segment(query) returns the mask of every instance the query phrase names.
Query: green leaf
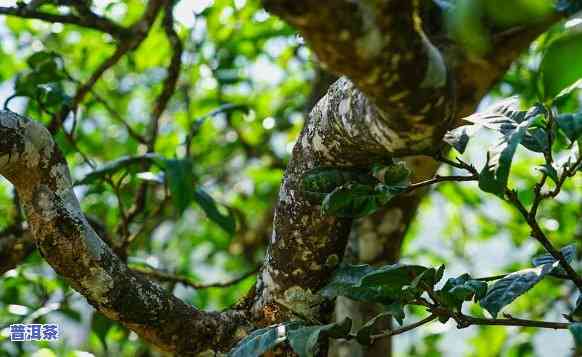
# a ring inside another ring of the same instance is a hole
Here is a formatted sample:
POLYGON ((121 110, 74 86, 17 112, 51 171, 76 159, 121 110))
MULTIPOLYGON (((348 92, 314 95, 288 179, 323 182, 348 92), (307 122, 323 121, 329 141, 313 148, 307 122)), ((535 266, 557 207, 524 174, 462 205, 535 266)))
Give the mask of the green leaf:
POLYGON ((72 98, 66 94, 61 84, 61 83, 56 82, 49 83, 38 85, 38 91, 37 98, 42 105, 46 108, 56 108, 57 110, 64 106, 71 105, 72 98))
POLYGON ((317 345, 321 338, 340 338, 345 337, 350 333, 352 322, 348 317, 339 323, 333 323, 325 325, 300 327, 289 331, 288 334, 288 339, 291 346, 296 353, 301 357, 312 357, 316 355, 317 351, 317 345))
POLYGON ((95 182, 95 181, 104 177, 113 175, 123 169, 125 169, 135 165, 149 163, 158 163, 161 158, 158 154, 148 153, 148 154, 137 156, 126 156, 111 162, 110 162, 96 170, 89 173, 83 178, 75 183, 75 185, 86 185, 95 182))
POLYGON ((556 122, 561 131, 566 135, 571 142, 575 142, 582 137, 582 113, 576 113, 572 114, 561 114, 556 117, 556 122))
POLYGON ((341 264, 336 270, 327 285, 320 290, 320 294, 328 298, 333 298, 339 296, 343 296, 348 297, 354 300, 363 301, 367 301, 383 303, 392 303, 383 293, 380 288, 374 287, 362 287, 360 284, 361 279, 366 275, 376 270, 376 268, 366 265, 355 265, 341 264))
POLYGON ((398 193, 403 191, 409 184, 410 177, 411 171, 407 166, 405 162, 401 161, 390 165, 381 165, 377 164, 373 166, 372 171, 373 175, 379 180, 389 187, 394 193, 398 193))
POLYGON ((405 285, 411 284, 415 279, 428 269, 426 267, 415 265, 407 265, 398 263, 398 264, 389 265, 379 268, 374 271, 369 273, 362 277, 361 282, 362 286, 379 286, 399 288, 405 285))
POLYGON ((485 297, 480 301, 480 305, 490 313, 493 317, 497 316, 498 312, 517 298, 525 293, 540 281, 555 267, 556 263, 552 264, 546 264, 540 267, 522 270, 510 274, 494 283, 485 297))
POLYGON ((530 128, 526 133, 522 140, 521 144, 528 149, 534 152, 541 153, 545 152, 549 147, 547 132, 542 128, 537 127, 535 128, 530 128))
MULTIPOLYGON (((551 254, 547 253, 547 254, 540 255, 532 259, 532 264, 535 266, 540 266, 548 264, 553 264, 557 262, 551 254)), ((570 263, 576 258, 576 248, 575 244, 570 244, 560 249, 560 251, 563 255, 567 262, 570 263)), ((566 273, 563 268, 558 264, 550 273, 555 274, 565 275, 566 273)))
POLYGON ((447 306, 447 307, 456 309, 460 311, 464 301, 469 301, 473 299, 477 302, 487 294, 487 283, 479 280, 472 279, 469 274, 462 274, 461 276, 454 278, 449 278, 445 284, 444 284, 442 289, 435 292, 441 302, 447 306))
POLYGON ((483 191, 495 194, 499 196, 503 196, 508 180, 513 157, 516 151, 517 147, 523 139, 529 126, 540 112, 539 107, 535 107, 526 113, 518 111, 507 111, 501 116, 486 119, 482 124, 495 129, 499 135, 499 139, 495 146, 487 152, 487 161, 480 174, 479 186, 483 191))
POLYGON ((302 191, 306 198, 314 203, 319 204, 324 200, 326 196, 337 188, 344 185, 352 183, 356 183, 364 185, 373 185, 377 183, 376 179, 365 171, 361 169, 351 168, 321 167, 317 167, 306 172, 303 177, 302 182, 302 191))
POLYGON ((579 293, 579 295, 576 301, 576 304, 574 309, 570 314, 569 316, 573 319, 577 321, 580 321, 582 318, 582 293, 579 293))
POLYGON ((91 322, 91 326, 90 331, 95 334, 104 347, 107 350, 107 335, 110 329, 114 326, 114 322, 107 318, 103 315, 101 313, 95 312, 92 317, 91 322))
POLYGON ((219 226, 225 231, 230 234, 234 234, 236 227, 236 222, 235 217, 231 211, 232 210, 228 210, 228 214, 221 213, 214 199, 206 192, 202 188, 196 187, 193 192, 193 196, 194 200, 203 210, 206 214, 209 219, 214 222, 219 226))
POLYGON ((256 330, 251 333, 239 342, 228 354, 229 357, 241 357, 260 356, 264 353, 269 351, 278 344, 286 340, 287 336, 292 329, 296 328, 301 325, 296 322, 291 322, 271 326, 256 330))
POLYGON ((559 179, 558 174, 556 170, 551 164, 547 163, 546 163, 538 168, 541 172, 545 174, 550 178, 556 183, 558 183, 559 179))
POLYGON ((459 153, 463 154, 465 151, 470 139, 477 131, 478 127, 471 125, 465 125, 449 131, 446 133, 443 139, 444 141, 455 148, 459 153))
POLYGON ((541 95, 543 100, 551 100, 561 95, 575 87, 576 83, 582 76, 582 68, 579 64, 579 61, 582 56, 582 33, 578 32, 570 32, 556 39, 550 43, 544 52, 540 66, 540 83, 541 95))
POLYGON ((164 161, 165 171, 165 175, 171 195, 172 201, 179 217, 186 210, 194 198, 195 189, 194 189, 193 162, 189 159, 167 159, 164 161))
POLYGON ((388 203, 395 195, 392 191, 389 186, 379 184, 372 186, 354 183, 341 186, 335 189, 325 197, 322 203, 321 211, 323 215, 331 215, 339 217, 352 218, 362 217, 374 213, 388 203))
POLYGON ((578 322, 569 325, 568 328, 572 335, 574 340, 575 346, 576 351, 578 352, 582 351, 582 323, 578 322))

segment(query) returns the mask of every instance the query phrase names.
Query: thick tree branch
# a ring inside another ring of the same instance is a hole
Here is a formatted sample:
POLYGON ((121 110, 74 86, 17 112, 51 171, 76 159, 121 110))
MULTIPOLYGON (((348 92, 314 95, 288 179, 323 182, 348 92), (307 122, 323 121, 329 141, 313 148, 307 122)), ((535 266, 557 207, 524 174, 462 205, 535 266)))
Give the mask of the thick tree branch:
MULTIPOLYGON (((490 87, 503 75, 511 63, 551 21, 518 31, 498 42, 491 53, 478 61, 473 61, 458 49, 446 55, 448 67, 447 85, 428 89, 422 86, 428 59, 425 37, 417 22, 420 12, 409 2, 389 1, 365 2, 372 5, 343 1, 324 2, 305 0, 300 1, 266 0, 265 5, 297 28, 307 40, 322 63, 332 70, 348 75, 353 81, 343 78, 336 82, 314 108, 296 144, 281 188, 274 221, 274 230, 264 267, 259 275, 253 313, 271 323, 285 318, 285 314, 272 314, 282 306, 318 306, 316 297, 312 296, 326 281, 343 255, 352 220, 321 216, 319 207, 308 202, 302 195, 300 184, 304 171, 319 166, 354 167, 365 168, 390 156, 417 155, 440 148, 441 134, 452 124, 450 118, 456 113, 470 113, 490 87), (380 51, 358 53, 357 43, 375 31, 379 32, 380 51), (365 74, 373 73, 377 67, 381 78, 365 82, 365 74), (364 21, 373 23, 363 31, 364 21)), ((311 312, 316 315, 321 312, 315 309, 311 312)))
POLYGON ((66 162, 46 129, 40 124, 10 112, 1 111, 0 116, 0 174, 8 179, 15 187, 23 204, 35 243, 48 263, 94 306, 99 311, 112 320, 118 321, 148 341, 165 350, 182 355, 192 355, 207 349, 225 350, 235 341, 238 328, 246 325, 246 314, 241 311, 231 311, 220 313, 209 313, 200 311, 178 299, 142 276, 131 271, 97 235, 80 210, 79 202, 75 196, 66 162))

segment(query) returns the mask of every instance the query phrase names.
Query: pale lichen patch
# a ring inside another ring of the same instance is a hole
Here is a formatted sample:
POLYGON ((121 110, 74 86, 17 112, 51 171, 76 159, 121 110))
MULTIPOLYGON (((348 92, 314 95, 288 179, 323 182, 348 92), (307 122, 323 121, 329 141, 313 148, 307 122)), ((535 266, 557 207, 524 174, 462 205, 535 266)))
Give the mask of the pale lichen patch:
POLYGON ((80 279, 80 283, 83 288, 88 292, 89 298, 100 303, 104 303, 111 289, 113 288, 114 284, 112 277, 104 270, 98 267, 90 267, 89 270, 89 274, 88 274, 80 279))

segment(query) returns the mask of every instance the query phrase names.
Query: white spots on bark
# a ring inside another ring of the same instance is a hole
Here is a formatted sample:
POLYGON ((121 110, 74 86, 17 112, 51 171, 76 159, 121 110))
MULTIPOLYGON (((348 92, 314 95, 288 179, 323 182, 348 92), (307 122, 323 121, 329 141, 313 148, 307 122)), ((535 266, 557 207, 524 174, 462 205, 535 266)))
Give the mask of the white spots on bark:
POLYGON ((108 294, 114 286, 114 283, 112 278, 105 270, 100 267, 90 267, 89 270, 89 274, 88 274, 81 278, 79 282, 82 288, 83 288, 88 292, 89 298, 100 303, 101 304, 106 303, 106 299, 108 294))
POLYGON ((271 273, 272 266, 268 262, 270 257, 267 255, 265 262, 266 262, 259 276, 257 286, 261 288, 258 297, 255 302, 252 309, 254 314, 260 314, 260 310, 269 303, 274 301, 276 294, 280 289, 280 286, 276 282, 272 275, 277 275, 275 270, 271 273))
POLYGON ((397 150, 406 146, 406 144, 395 131, 389 128, 388 126, 377 114, 367 113, 364 119, 365 119, 368 129, 371 135, 377 143, 383 147, 389 152, 397 150))
POLYGON ((57 215, 57 202, 55 202, 56 195, 45 185, 41 185, 37 189, 34 198, 37 202, 32 202, 35 208, 35 212, 42 220, 46 221, 50 221, 54 219, 57 215))

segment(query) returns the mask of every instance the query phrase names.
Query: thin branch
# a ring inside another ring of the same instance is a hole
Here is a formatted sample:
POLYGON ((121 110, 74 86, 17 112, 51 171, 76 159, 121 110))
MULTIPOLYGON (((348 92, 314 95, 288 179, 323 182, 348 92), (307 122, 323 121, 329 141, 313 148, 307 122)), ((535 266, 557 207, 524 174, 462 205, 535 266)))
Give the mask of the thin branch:
POLYGON ((169 101, 175 92, 179 77, 182 64, 182 56, 184 47, 180 38, 174 28, 173 7, 174 1, 171 4, 166 6, 165 15, 163 21, 163 27, 172 49, 173 53, 170 63, 167 69, 167 77, 164 83, 162 91, 155 104, 151 118, 151 131, 148 146, 148 151, 153 151, 157 137, 159 128, 159 121, 161 116, 167 107, 169 101))
POLYGON ((138 273, 152 278, 159 281, 172 282, 178 283, 197 289, 220 288, 228 287, 236 284, 244 280, 249 277, 254 276, 258 272, 258 268, 248 272, 235 279, 225 282, 218 282, 214 283, 206 284, 197 283, 193 281, 188 277, 175 275, 157 270, 145 269, 134 267, 131 270, 138 273))
POLYGON ((417 189, 434 184, 442 182, 456 182, 471 181, 475 181, 479 180, 479 175, 463 176, 454 175, 452 176, 443 176, 437 175, 432 178, 427 180, 412 184, 408 186, 406 192, 410 192, 417 189))
POLYGON ((427 317, 415 323, 393 330, 387 330, 381 333, 374 335, 370 336, 371 339, 374 340, 382 338, 389 337, 401 334, 409 331, 431 322, 438 318, 438 315, 432 314, 427 317))
POLYGON ((147 36, 161 8, 168 0, 150 0, 148 5, 141 18, 135 24, 131 26, 131 36, 125 41, 120 43, 113 54, 102 63, 86 82, 78 88, 72 100, 72 104, 64 108, 58 113, 54 115, 48 126, 49 131, 54 134, 62 124, 70 112, 74 112, 78 106, 105 72, 118 63, 127 53, 136 49, 143 41, 147 36))
POLYGON ((516 191, 510 190, 506 190, 506 195, 511 203, 515 206, 526 221, 532 230, 532 235, 545 249, 549 253, 557 260, 564 269, 569 277, 576 285, 580 289, 582 289, 582 279, 576 272, 568 262, 562 253, 557 249, 553 245, 549 239, 542 230, 537 221, 528 211, 519 199, 516 191))
POLYGON ((457 321, 460 328, 467 327, 473 325, 507 326, 511 326, 534 327, 538 328, 561 329, 568 329, 570 323, 553 322, 521 319, 511 317, 504 319, 496 319, 478 318, 465 315, 461 315, 457 321))
POLYGON ((39 11, 25 7, 0 7, 0 15, 5 15, 29 19, 36 19, 48 22, 55 23, 69 24, 92 29, 109 34, 113 37, 118 40, 124 39, 130 37, 131 31, 109 19, 98 15, 92 12, 85 13, 81 16, 77 16, 72 14, 53 14, 39 11))

